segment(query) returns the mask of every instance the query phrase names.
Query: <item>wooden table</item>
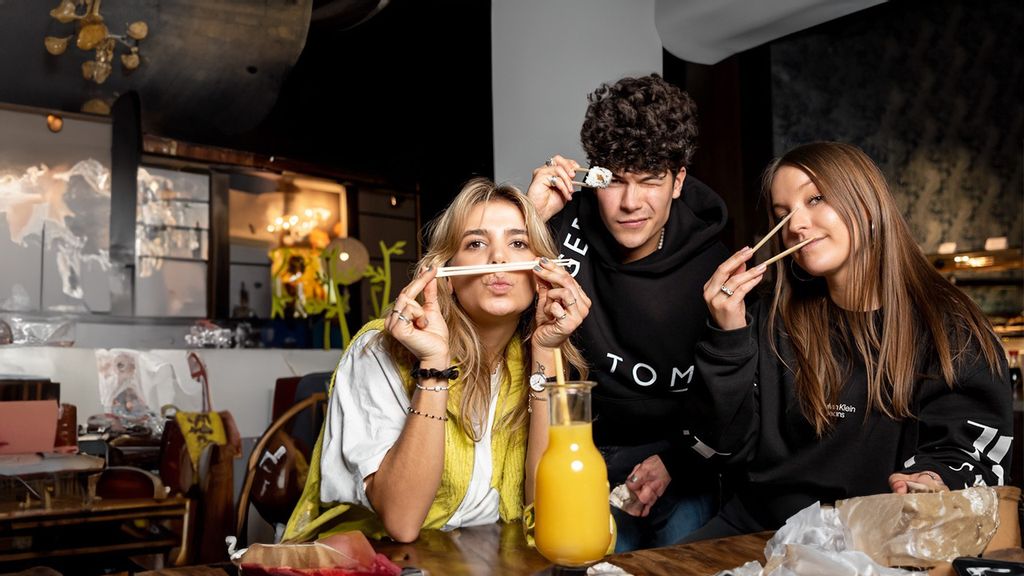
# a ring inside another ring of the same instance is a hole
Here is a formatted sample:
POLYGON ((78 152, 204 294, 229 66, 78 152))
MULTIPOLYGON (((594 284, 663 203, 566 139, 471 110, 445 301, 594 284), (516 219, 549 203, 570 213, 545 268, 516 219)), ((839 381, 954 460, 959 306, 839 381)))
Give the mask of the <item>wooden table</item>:
MULTIPOLYGON (((461 529, 451 532, 425 531, 414 544, 373 542, 375 550, 386 555, 399 565, 419 568, 431 576, 531 576, 580 573, 584 572, 555 569, 535 550, 528 547, 519 524, 495 524, 497 525, 461 529)), ((770 533, 763 533, 608 556, 606 560, 638 576, 712 575, 719 571, 739 566, 751 560, 764 562, 763 550, 770 533)), ((146 572, 139 576, 235 576, 231 565, 209 566, 184 567, 146 572)))

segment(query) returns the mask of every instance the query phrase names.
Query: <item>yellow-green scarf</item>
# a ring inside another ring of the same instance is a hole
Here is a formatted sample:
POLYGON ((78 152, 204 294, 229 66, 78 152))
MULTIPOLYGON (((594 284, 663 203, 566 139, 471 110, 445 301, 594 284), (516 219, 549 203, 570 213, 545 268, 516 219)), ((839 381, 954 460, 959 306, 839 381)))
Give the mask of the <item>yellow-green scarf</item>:
MULTIPOLYGON (((320 501, 320 467, 323 433, 322 427, 311 458, 309 472, 303 493, 290 518, 284 533, 283 542, 309 541, 323 535, 351 530, 359 530, 371 537, 380 538, 387 535, 378 517, 364 507, 348 503, 325 503, 320 501)), ((458 422, 462 386, 455 385, 449 393, 448 406, 449 419, 445 424, 445 459, 440 486, 423 524, 423 529, 440 529, 451 518, 466 494, 472 474, 475 448, 473 440, 467 436, 458 422)), ((502 521, 518 520, 522 517, 527 427, 511 431, 503 427, 492 430, 492 475, 490 485, 499 492, 499 515, 502 521)), ((521 340, 516 335, 508 346, 505 361, 511 376, 510 382, 501 386, 497 400, 495 422, 499 422, 526 399, 521 340)), ((384 320, 375 320, 366 324, 352 340, 371 330, 383 330, 384 320)), ((408 375, 411 367, 399 365, 406 388, 411 392, 414 382, 408 375)), ((330 386, 333 391, 337 374, 336 370, 330 386)))

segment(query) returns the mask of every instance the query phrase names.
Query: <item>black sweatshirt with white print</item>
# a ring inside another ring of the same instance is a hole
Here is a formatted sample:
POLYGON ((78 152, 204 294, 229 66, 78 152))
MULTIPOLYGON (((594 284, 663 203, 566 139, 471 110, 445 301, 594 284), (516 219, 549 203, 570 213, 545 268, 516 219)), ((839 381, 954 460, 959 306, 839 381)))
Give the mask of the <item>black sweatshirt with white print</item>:
MULTIPOLYGON (((785 364, 767 342, 767 300, 750 307, 747 327, 726 332, 711 326, 697 349, 698 386, 693 389, 696 425, 693 431, 708 458, 724 462, 729 469, 733 491, 751 517, 767 530, 780 527, 788 517, 816 501, 828 504, 843 498, 890 492, 888 478, 891 473, 937 472, 949 489, 1005 484, 1010 467, 1012 435, 1012 399, 1005 360, 994 372, 976 344, 967 347, 962 358, 954 360, 955 378, 952 388, 944 379, 936 357, 929 358, 914 385, 911 410, 914 416, 896 421, 875 409, 867 413, 867 376, 860 354, 843 352, 844 346, 833 345, 842 366, 848 367, 847 378, 837 401, 828 406, 835 426, 819 438, 798 404, 792 367, 798 365, 788 341, 778 334, 772 335, 785 364)), ((846 350, 855 350, 848 330, 834 325, 833 343, 847 339, 846 350)))
POLYGON ((659 454, 678 488, 691 493, 718 488, 717 472, 690 448, 684 408, 694 379, 694 351, 709 316, 702 294, 704 284, 729 253, 718 237, 728 219, 724 201, 706 185, 690 175, 685 178, 680 197, 672 201, 661 249, 635 262, 621 263, 621 248, 602 222, 594 190, 580 192, 550 223, 561 257, 572 260, 568 269, 592 301, 590 313, 574 336, 591 369, 591 378, 597 382, 592 394, 595 442, 599 446, 635 446, 668 440, 671 446, 659 454))

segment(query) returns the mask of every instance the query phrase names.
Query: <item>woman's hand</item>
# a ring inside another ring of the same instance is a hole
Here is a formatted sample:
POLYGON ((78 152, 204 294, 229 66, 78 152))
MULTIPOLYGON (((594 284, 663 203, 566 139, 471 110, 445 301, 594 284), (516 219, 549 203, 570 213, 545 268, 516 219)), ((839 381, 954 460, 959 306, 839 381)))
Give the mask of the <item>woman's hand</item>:
POLYGON ((390 313, 385 320, 385 328, 421 361, 436 359, 445 366, 449 360, 448 355, 448 328, 437 303, 437 294, 436 267, 431 266, 424 270, 408 285, 399 294, 390 313), (422 293, 424 303, 417 302, 416 297, 422 293))
POLYGON ((635 467, 626 480, 626 486, 634 497, 622 510, 633 516, 645 517, 649 515, 651 509, 656 502, 664 493, 671 481, 671 477, 659 455, 654 455, 646 459, 635 467))
POLYGON ((537 280, 538 299, 535 314, 536 328, 532 336, 534 345, 551 349, 560 347, 577 327, 578 328, 589 313, 591 301, 571 275, 563 268, 543 257, 533 271, 537 280))
POLYGON ((565 204, 569 202, 574 191, 572 183, 575 175, 575 170, 580 167, 579 162, 556 155, 533 171, 533 178, 526 194, 545 222, 564 208, 565 204))
POLYGON ((922 471, 924 472, 906 474, 900 473, 891 474, 888 480, 892 492, 898 494, 905 494, 915 492, 929 492, 948 491, 949 489, 941 478, 937 473, 930 471, 922 471))
POLYGON ((734 330, 747 326, 744 298, 761 280, 766 270, 766 266, 760 265, 750 270, 746 270, 746 262, 754 255, 749 247, 745 247, 723 262, 704 286, 704 298, 713 321, 721 330, 734 330))

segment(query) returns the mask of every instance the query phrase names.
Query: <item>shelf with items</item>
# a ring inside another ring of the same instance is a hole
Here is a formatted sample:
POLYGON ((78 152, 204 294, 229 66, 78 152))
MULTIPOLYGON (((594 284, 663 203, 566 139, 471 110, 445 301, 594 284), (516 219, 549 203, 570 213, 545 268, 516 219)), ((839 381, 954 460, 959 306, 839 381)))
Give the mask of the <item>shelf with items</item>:
POLYGON ((960 252, 948 254, 932 254, 927 257, 939 272, 975 301, 991 320, 995 330, 1008 350, 1020 349, 1024 338, 1024 258, 1020 247, 1000 250, 987 250, 960 252))
POLYGON ((1021 248, 1011 248, 1002 250, 960 252, 948 254, 932 254, 927 256, 929 260, 941 274, 952 279, 968 279, 974 276, 982 275, 987 276, 991 274, 1013 272, 1007 275, 1008 280, 1021 279, 1021 272, 1024 268, 1024 261, 1021 248))

